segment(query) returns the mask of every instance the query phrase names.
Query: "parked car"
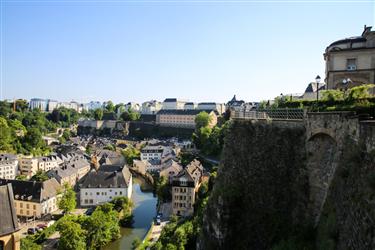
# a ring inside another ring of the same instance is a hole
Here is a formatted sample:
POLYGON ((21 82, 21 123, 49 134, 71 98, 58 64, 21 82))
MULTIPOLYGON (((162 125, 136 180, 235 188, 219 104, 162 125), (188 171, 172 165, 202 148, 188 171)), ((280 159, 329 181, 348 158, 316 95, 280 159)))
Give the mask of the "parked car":
POLYGON ((39 229, 44 229, 48 227, 46 224, 38 224, 37 227, 39 229))
POLYGON ((27 233, 29 234, 33 234, 37 233, 37 228, 28 228, 27 233))
POLYGON ((85 215, 88 215, 89 216, 94 212, 95 208, 91 207, 92 208, 88 208, 85 213, 85 215))
POLYGON ((156 218, 156 223, 154 224, 159 225, 161 224, 161 219, 160 218, 156 218))
POLYGON ((47 227, 49 227, 53 225, 56 221, 54 220, 52 220, 47 223, 47 227))

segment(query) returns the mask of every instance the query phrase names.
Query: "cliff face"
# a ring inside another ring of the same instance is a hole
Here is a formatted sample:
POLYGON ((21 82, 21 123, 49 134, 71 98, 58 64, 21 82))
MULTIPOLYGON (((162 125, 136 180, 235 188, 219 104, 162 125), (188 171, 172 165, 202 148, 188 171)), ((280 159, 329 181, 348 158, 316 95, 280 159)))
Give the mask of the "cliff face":
POLYGON ((326 116, 322 119, 315 116, 308 121, 314 121, 313 125, 306 122, 293 126, 274 123, 252 123, 248 121, 234 121, 225 142, 221 164, 216 182, 208 203, 203 220, 202 231, 197 244, 199 249, 334 249, 342 250, 351 249, 375 249, 375 123, 362 123, 357 120, 336 114, 336 118, 326 116))
POLYGON ((198 244, 200 249, 268 249, 276 242, 286 237, 290 233, 299 229, 299 225, 309 225, 305 214, 308 204, 308 177, 306 172, 305 132, 303 126, 291 128, 283 128, 269 124, 253 124, 249 122, 234 122, 230 132, 226 138, 221 164, 216 183, 209 201, 204 218, 202 234, 198 244))

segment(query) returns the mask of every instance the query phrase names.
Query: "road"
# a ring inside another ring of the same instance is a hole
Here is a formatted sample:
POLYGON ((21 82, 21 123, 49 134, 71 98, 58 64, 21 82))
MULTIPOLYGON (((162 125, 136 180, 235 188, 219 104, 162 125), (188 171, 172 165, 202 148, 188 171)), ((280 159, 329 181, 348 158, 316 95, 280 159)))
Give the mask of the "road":
POLYGON ((172 203, 163 203, 160 205, 159 212, 160 213, 162 213, 161 224, 159 225, 154 224, 152 228, 151 234, 149 236, 149 241, 153 243, 157 242, 157 241, 159 238, 162 230, 165 225, 169 223, 169 219, 172 213, 172 203))

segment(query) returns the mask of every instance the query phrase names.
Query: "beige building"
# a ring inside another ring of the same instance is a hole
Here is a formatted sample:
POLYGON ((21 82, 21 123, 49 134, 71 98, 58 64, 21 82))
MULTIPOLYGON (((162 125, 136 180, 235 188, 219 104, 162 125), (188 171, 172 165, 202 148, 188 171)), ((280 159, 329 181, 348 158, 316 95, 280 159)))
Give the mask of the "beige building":
POLYGON ((196 124, 195 123, 195 118, 199 113, 204 111, 208 113, 210 113, 209 114, 211 118, 210 127, 216 126, 217 122, 217 116, 215 112, 211 110, 160 110, 156 116, 156 124, 158 124, 162 126, 171 127, 191 128, 194 129, 196 124))
POLYGON ((76 183, 90 171, 91 167, 90 162, 82 155, 77 155, 71 159, 67 162, 63 163, 62 165, 47 172, 48 176, 52 178, 55 178, 62 186, 66 183, 70 185, 71 186, 75 186, 76 183))
POLYGON ((180 216, 191 216, 194 212, 195 197, 201 182, 201 178, 203 175, 203 167, 199 161, 194 160, 172 179, 172 214, 180 216))
POLYGON ((15 202, 14 203, 16 211, 17 216, 28 218, 40 218, 58 209, 57 204, 58 197, 58 193, 61 188, 58 182, 54 179, 50 179, 46 181, 42 182, 0 179, 0 185, 12 184, 12 186, 14 197, 15 202))
POLYGON ((365 28, 361 36, 347 38, 345 39, 339 40, 329 45, 326 49, 324 56, 326 63, 326 77, 325 81, 327 84, 327 89, 345 89, 364 84, 375 83, 375 31, 371 31, 371 27, 365 27, 365 28))
POLYGON ((173 178, 179 174, 182 170, 183 169, 181 165, 177 162, 172 159, 165 163, 162 169, 159 174, 159 175, 164 177, 170 182, 172 182, 173 178))
POLYGON ((19 161, 19 169, 21 174, 30 177, 34 175, 35 175, 38 170, 47 171, 58 167, 63 161, 61 158, 55 155, 49 155, 51 156, 43 157, 22 157, 19 161))
POLYGON ((12 185, 10 184, 0 186, 0 250, 20 250, 20 240, 19 227, 15 209, 14 205, 14 201, 12 185))

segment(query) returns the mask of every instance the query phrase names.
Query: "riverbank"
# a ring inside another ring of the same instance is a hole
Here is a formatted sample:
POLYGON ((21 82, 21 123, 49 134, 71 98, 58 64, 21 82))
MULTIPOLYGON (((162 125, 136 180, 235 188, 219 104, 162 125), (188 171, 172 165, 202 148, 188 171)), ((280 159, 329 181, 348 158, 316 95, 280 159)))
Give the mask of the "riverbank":
POLYGON ((112 242, 103 248, 103 250, 113 250, 132 249, 132 243, 136 238, 141 239, 145 238, 150 228, 150 226, 156 214, 157 199, 154 195, 152 191, 152 186, 148 183, 142 178, 136 176, 133 179, 133 187, 132 200, 134 204, 133 214, 134 216, 134 222, 131 228, 121 228, 120 232, 121 234, 121 238, 117 240, 112 242))

